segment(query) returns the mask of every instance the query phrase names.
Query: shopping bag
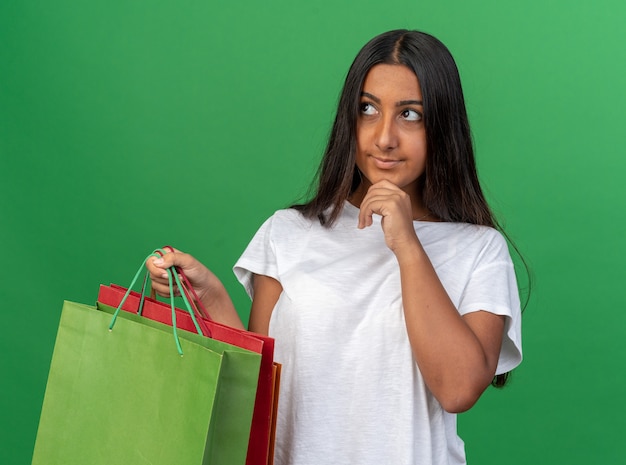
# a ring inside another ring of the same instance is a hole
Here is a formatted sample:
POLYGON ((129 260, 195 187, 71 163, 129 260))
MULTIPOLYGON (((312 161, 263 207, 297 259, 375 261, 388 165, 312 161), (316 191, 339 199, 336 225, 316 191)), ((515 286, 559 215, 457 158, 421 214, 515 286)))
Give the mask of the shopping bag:
MULTIPOLYGON (((196 315, 199 325, 208 336, 258 353, 262 355, 255 404, 250 434, 246 465, 264 465, 273 463, 273 453, 275 437, 275 422, 277 414, 280 375, 280 365, 273 362, 274 342, 273 338, 223 325, 201 315, 207 312, 203 310, 196 315)), ((97 302, 113 306, 117 306, 126 297, 122 309, 168 325, 172 325, 172 314, 168 304, 146 296, 146 289, 142 294, 114 284, 107 286, 101 284, 97 302)), ((195 325, 190 313, 181 309, 175 309, 178 328, 189 331, 194 331, 195 325)), ((184 302, 188 303, 195 300, 197 304, 202 305, 193 295, 187 295, 184 302)), ((180 289, 193 291, 192 287, 187 287, 178 282, 180 289)), ((182 279, 186 279, 181 270, 173 270, 182 279)))
MULTIPOLYGON (((253 420, 253 429, 251 433, 251 443, 255 446, 248 449, 247 465, 255 465, 264 463, 261 459, 267 450, 267 465, 273 465, 274 461, 275 440, 280 386, 281 365, 273 361, 271 382, 267 376, 266 389, 257 390, 257 399, 255 407, 256 426, 253 420), (269 431, 266 430, 269 422, 269 431), (269 418, 266 416, 269 411, 269 418)), ((174 266, 174 270, 180 274, 181 280, 177 279, 177 283, 182 289, 182 294, 185 302, 190 303, 199 316, 205 315, 209 321, 209 315, 182 270, 174 266)), ((273 358, 274 339, 252 333, 246 333, 261 337, 270 342, 272 348, 271 353, 273 358)), ((264 359, 269 360, 269 354, 265 354, 264 359)), ((269 371, 269 362, 264 366, 269 371)), ((211 330, 205 324, 206 330, 211 330)), ((164 253, 161 248, 159 254, 164 253)))
POLYGON ((270 416, 270 426, 269 439, 268 458, 267 465, 273 465, 275 452, 275 441, 277 422, 278 405, 280 386, 280 380, 282 365, 275 362, 273 365, 273 379, 272 400, 272 404, 270 416))
POLYGON ((257 353, 186 331, 176 331, 176 324, 170 326, 101 304, 96 307, 65 301, 60 321, 33 454, 33 465, 136 464, 219 464, 223 465, 244 464, 261 358, 257 353), (239 431, 229 431, 221 426, 236 424, 239 431))

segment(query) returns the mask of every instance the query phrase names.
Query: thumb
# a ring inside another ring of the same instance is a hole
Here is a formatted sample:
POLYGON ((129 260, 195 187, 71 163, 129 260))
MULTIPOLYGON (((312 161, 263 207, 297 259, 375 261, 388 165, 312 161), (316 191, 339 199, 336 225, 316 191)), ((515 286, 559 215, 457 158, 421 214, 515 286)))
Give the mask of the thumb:
MULTIPOLYGON (((156 272, 159 270, 165 270, 171 267, 176 266, 184 267, 189 265, 190 257, 189 255, 181 252, 174 248, 168 247, 171 250, 159 256, 154 256, 149 259, 147 263, 149 269, 156 274, 162 274, 156 272)), ((167 276, 164 272, 162 275, 167 276)))

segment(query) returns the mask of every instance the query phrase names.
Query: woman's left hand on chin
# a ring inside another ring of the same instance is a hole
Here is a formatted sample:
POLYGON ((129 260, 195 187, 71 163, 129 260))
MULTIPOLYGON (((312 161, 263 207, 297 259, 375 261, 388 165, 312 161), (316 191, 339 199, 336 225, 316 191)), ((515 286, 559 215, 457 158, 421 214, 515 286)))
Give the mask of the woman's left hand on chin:
POLYGON ((372 217, 374 213, 382 216, 382 226, 387 246, 396 253, 405 246, 414 246, 418 240, 413 225, 413 211, 410 196, 397 186, 389 181, 384 180, 374 184, 369 188, 360 205, 358 228, 361 229, 371 226, 373 222, 372 217))

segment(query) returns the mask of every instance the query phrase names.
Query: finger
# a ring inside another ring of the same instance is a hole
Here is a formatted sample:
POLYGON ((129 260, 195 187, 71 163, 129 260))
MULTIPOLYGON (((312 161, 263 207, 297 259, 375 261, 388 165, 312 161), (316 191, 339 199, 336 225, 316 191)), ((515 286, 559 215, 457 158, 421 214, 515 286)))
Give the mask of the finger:
POLYGON ((384 184, 382 182, 374 185, 369 188, 366 194, 363 199, 362 204, 367 203, 373 200, 383 200, 389 198, 400 198, 405 197, 406 193, 394 185, 390 183, 384 184))
POLYGON ((406 199, 406 195, 402 192, 386 192, 382 193, 372 193, 364 199, 361 205, 359 215, 359 224, 363 226, 370 226, 373 222, 373 214, 377 214, 384 218, 405 218, 408 220, 412 219, 410 203, 407 206, 406 199))
POLYGON ((167 280, 167 274, 166 269, 172 265, 167 265, 165 260, 162 257, 158 258, 153 256, 149 258, 146 262, 146 266, 150 275, 151 279, 154 281, 159 281, 159 278, 167 280))
POLYGON ((166 247, 170 248, 174 252, 167 252, 164 254, 160 253, 156 256, 151 257, 147 260, 146 265, 152 280, 157 280, 162 279, 166 282, 168 275, 166 269, 179 265, 180 262, 184 262, 186 260, 179 255, 186 255, 169 246, 166 247))
POLYGON ((172 251, 168 251, 164 254, 159 257, 154 257, 148 261, 149 265, 154 265, 154 267, 160 268, 164 270, 173 266, 179 266, 183 267, 187 266, 191 263, 192 257, 185 253, 179 251, 169 246, 166 246, 172 251))
MULTIPOLYGON (((170 289, 169 282, 164 283, 155 281, 152 281, 151 284, 152 289, 154 290, 156 294, 162 297, 170 297, 170 289)), ((172 288, 175 296, 180 296, 180 292, 176 284, 173 284, 172 288)))
POLYGON ((373 222, 373 214, 375 213, 381 215, 385 214, 386 205, 391 201, 393 201, 393 193, 377 190, 368 192, 361 203, 359 214, 359 223, 360 227, 370 226, 373 222))
POLYGON ((387 180, 383 180, 374 184, 369 187, 368 192, 384 191, 391 192, 397 192, 402 190, 398 186, 391 182, 387 180))
POLYGON ((364 197, 363 201, 364 200, 370 199, 374 197, 386 196, 390 196, 395 194, 399 194, 397 190, 391 189, 385 187, 379 186, 380 187, 370 188, 364 197))
POLYGON ((153 280, 151 283, 151 286, 155 293, 160 296, 164 297, 165 296, 169 296, 169 284, 164 284, 153 280))
POLYGON ((371 226, 373 223, 373 214, 381 214, 383 202, 385 197, 370 197, 363 200, 360 207, 359 214, 359 228, 362 229, 371 226))

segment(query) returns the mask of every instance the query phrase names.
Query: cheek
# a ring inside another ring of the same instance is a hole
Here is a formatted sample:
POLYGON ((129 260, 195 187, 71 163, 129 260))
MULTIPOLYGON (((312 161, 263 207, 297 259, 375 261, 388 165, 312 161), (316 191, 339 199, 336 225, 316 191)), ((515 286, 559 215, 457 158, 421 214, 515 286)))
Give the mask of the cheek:
POLYGON ((362 172, 365 168, 365 161, 366 157, 363 150, 358 146, 357 149, 355 159, 355 163, 357 167, 362 172))
POLYGON ((412 158, 416 159, 425 158, 427 150, 427 146, 426 141, 423 137, 415 137, 415 135, 410 136, 412 137, 407 137, 404 144, 405 150, 408 154, 411 154, 412 158))
POLYGON ((427 155, 427 143, 426 138, 424 134, 421 134, 420 136, 415 139, 414 140, 413 144, 413 148, 416 154, 421 158, 425 159, 427 155))

